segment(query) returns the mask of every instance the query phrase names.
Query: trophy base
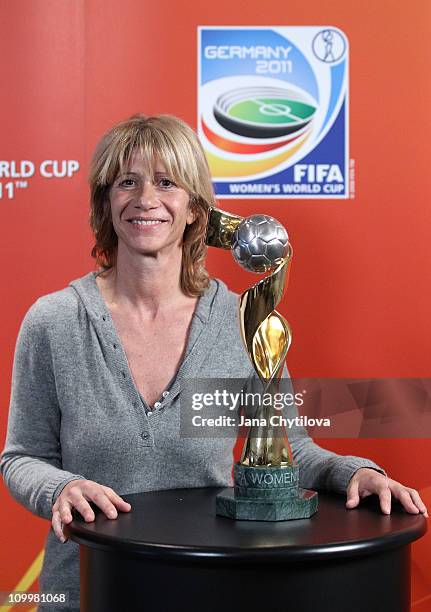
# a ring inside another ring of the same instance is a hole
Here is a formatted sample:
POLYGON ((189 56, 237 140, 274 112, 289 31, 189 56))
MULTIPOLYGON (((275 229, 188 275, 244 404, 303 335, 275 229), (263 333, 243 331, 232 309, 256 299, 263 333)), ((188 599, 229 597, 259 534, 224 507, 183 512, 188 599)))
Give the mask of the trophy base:
POLYGON ((244 520, 275 521, 309 518, 317 511, 318 501, 318 494, 314 491, 299 488, 299 469, 297 465, 282 467, 275 467, 265 466, 251 467, 236 463, 234 467, 234 488, 225 489, 216 496, 216 514, 233 519, 244 520))
POLYGON ((216 513, 221 516, 234 519, 243 520, 276 521, 309 518, 317 511, 318 501, 318 494, 314 491, 298 488, 298 497, 284 500, 277 499, 273 500, 242 499, 235 497, 234 489, 230 488, 223 491, 216 496, 216 513))

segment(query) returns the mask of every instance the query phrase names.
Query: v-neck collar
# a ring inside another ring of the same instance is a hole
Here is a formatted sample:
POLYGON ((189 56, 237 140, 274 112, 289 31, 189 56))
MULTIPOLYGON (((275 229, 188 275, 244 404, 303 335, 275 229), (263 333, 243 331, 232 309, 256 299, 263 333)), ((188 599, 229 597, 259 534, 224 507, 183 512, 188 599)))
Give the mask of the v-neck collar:
MULTIPOLYGON (((211 346, 208 336, 214 333, 214 327, 220 327, 223 321, 226 304, 227 288, 221 281, 213 279, 203 295, 198 299, 192 319, 188 335, 185 352, 179 368, 164 391, 170 392, 166 398, 159 399, 161 409, 167 406, 180 392, 182 379, 190 377, 192 371, 196 371, 204 356, 211 346), (218 316, 212 316, 215 312, 218 316)), ((116 329, 108 307, 100 291, 96 281, 98 272, 91 272, 85 276, 70 283, 80 297, 95 328, 103 338, 121 348, 123 367, 127 369, 128 378, 133 386, 134 393, 139 399, 147 411, 156 413, 155 407, 150 407, 140 393, 132 374, 125 351, 116 329)))

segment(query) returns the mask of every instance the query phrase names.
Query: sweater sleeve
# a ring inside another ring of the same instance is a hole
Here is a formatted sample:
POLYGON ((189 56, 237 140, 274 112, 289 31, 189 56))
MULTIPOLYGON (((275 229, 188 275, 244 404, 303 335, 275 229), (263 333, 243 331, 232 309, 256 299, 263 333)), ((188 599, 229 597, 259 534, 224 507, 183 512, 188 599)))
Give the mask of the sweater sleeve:
MULTIPOLYGON (((355 456, 344 456, 324 449, 314 442, 304 427, 295 425, 287 431, 294 460, 299 464, 300 485, 302 488, 331 491, 339 493, 346 493, 349 482, 356 471, 361 468, 372 468, 385 475, 385 471, 371 460, 355 456)), ((283 393, 294 393, 287 367, 284 365, 283 376, 283 393)), ((258 388, 262 388, 259 380, 254 372, 249 378, 247 385, 252 392, 257 392, 258 388)), ((286 418, 293 419, 298 415, 295 405, 283 409, 282 413, 286 418)))
POLYGON ((64 486, 71 480, 86 478, 62 469, 62 463, 60 437, 61 412, 58 402, 52 364, 52 356, 43 309, 38 301, 30 309, 24 319, 18 336, 14 359, 11 395, 6 443, 0 459, 0 469, 7 487, 14 498, 33 513, 44 518, 50 519, 52 515, 52 505, 64 486))

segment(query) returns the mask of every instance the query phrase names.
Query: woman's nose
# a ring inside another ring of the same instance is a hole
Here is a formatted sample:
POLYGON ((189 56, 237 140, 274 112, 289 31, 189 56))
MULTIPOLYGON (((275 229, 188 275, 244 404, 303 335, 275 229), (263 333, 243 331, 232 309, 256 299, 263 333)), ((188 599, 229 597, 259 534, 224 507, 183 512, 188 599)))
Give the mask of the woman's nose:
POLYGON ((144 181, 141 191, 139 195, 139 202, 142 207, 147 207, 151 208, 158 205, 157 191, 152 181, 144 181))

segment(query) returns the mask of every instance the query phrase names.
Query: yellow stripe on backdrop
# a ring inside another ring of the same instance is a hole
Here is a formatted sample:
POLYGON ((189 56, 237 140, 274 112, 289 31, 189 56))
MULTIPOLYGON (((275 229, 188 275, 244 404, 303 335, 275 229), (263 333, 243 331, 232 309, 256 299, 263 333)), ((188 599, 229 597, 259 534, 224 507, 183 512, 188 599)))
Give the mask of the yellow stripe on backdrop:
MULTIPOLYGON (((30 566, 19 581, 13 590, 14 591, 20 592, 29 590, 39 575, 42 567, 44 556, 44 549, 42 549, 30 566)), ((4 601, 1 607, 1 612, 6 612, 14 609, 18 610, 18 607, 13 605, 4 605, 8 603, 4 601)), ((30 612, 36 612, 36 607, 30 608, 30 612)), ((19 605, 20 610, 24 610, 23 609, 22 605, 19 605)))

